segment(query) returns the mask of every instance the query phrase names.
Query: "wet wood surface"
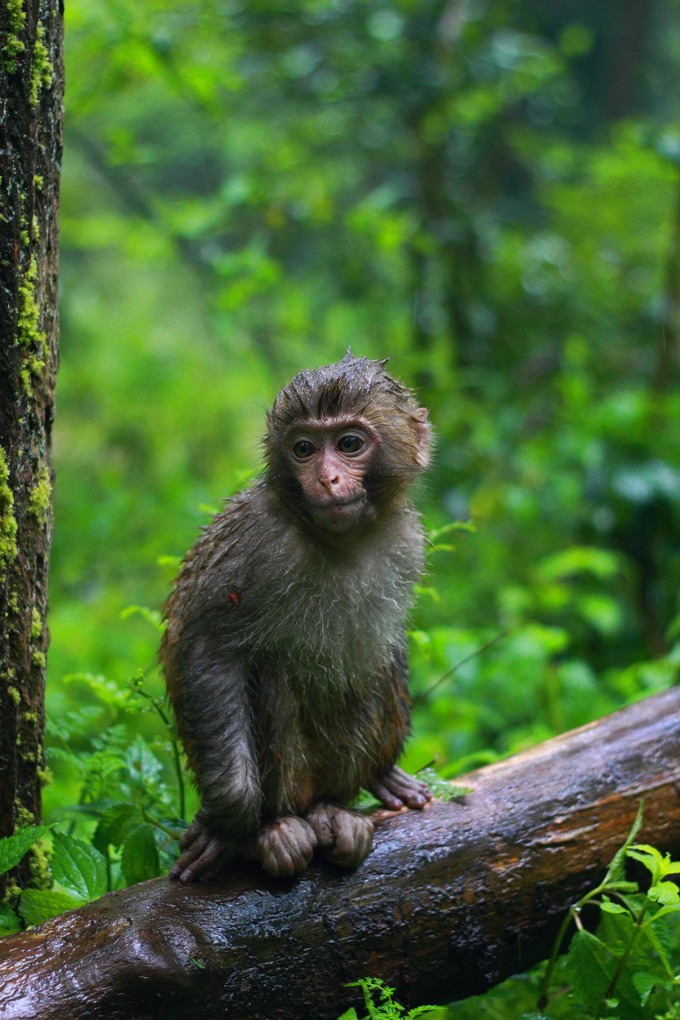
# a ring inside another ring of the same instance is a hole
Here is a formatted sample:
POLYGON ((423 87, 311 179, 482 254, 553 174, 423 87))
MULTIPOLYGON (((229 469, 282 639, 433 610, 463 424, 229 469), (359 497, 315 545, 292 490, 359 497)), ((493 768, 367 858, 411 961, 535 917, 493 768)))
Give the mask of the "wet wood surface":
POLYGON ((380 819, 372 852, 359 870, 347 873, 319 861, 297 880, 271 880, 254 869, 240 868, 215 884, 185 887, 164 878, 140 884, 0 942, 0 1017, 31 1020, 97 1018, 228 1018, 235 1020, 334 1019, 359 999, 346 983, 367 975, 383 978, 406 1004, 441 1003, 477 993, 546 956, 565 909, 601 878, 608 863, 627 836, 643 798, 645 820, 638 839, 680 853, 680 688, 675 688, 463 778, 474 790, 463 801, 435 802, 425 813, 407 812, 380 819))

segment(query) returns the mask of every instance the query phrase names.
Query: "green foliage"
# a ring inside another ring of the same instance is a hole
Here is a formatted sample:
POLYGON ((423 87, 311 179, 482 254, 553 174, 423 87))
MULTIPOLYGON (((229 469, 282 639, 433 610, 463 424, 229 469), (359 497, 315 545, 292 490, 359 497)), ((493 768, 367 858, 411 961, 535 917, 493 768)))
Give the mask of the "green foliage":
POLYGON ((680 1006, 680 976, 676 970, 680 959, 680 897, 678 887, 668 876, 680 874, 680 863, 646 845, 632 843, 642 823, 642 805, 626 843, 615 856, 603 880, 572 907, 558 936, 550 963, 546 967, 539 996, 539 1006, 548 1009, 547 990, 552 981, 557 960, 570 920, 576 924, 577 930, 570 942, 565 969, 571 984, 570 1001, 588 1017, 616 1017, 620 1020, 654 1020, 664 1011, 680 1006), (626 878, 625 860, 636 860, 648 871, 646 887, 643 892, 637 883, 626 878), (599 908, 600 917, 595 934, 584 926, 582 918, 585 907, 599 908))
MULTIPOLYGON (((74 778, 75 803, 61 802, 54 812, 55 823, 49 826, 29 826, 0 841, 0 868, 3 872, 15 866, 34 843, 50 833, 51 841, 50 871, 53 882, 51 889, 28 889, 21 892, 17 912, 25 924, 32 925, 89 902, 114 889, 161 875, 175 858, 177 840, 184 827, 185 793, 179 749, 163 703, 146 692, 142 675, 134 675, 125 690, 99 676, 84 674, 67 679, 89 693, 97 702, 67 713, 62 719, 48 721, 48 732, 52 743, 47 753, 51 768, 74 778), (148 713, 153 713, 167 730, 164 739, 157 735, 150 743, 140 734, 130 740, 122 718, 134 718, 140 727, 148 713), (117 719, 110 726, 99 728, 107 713, 117 719)), ((0 934, 9 934, 19 927, 16 911, 6 904, 0 913, 0 934)), ((153 613, 144 612, 143 616, 159 626, 153 613)))
POLYGON ((6 873, 18 864, 33 845, 40 839, 46 835, 49 830, 49 826, 41 826, 31 825, 19 829, 10 836, 0 839, 0 875, 6 873))
POLYGON ((54 741, 48 752, 50 764, 76 775, 79 786, 77 805, 70 809, 82 818, 85 824, 95 818, 94 845, 106 855, 110 847, 124 851, 127 839, 145 839, 138 833, 154 818, 162 846, 177 833, 177 822, 160 820, 183 817, 185 792, 177 741, 163 708, 159 705, 165 736, 158 735, 149 741, 140 732, 131 740, 124 718, 134 716, 142 728, 147 713, 156 711, 156 701, 141 690, 139 677, 132 678, 129 690, 122 691, 99 678, 85 677, 89 690, 97 690, 99 703, 68 714, 64 725, 47 722, 54 741), (59 744, 68 732, 83 744, 82 750, 59 744), (117 720, 101 732, 98 726, 108 714, 117 720))
POLYGON ((18 911, 25 924, 34 925, 70 909, 74 909, 99 897, 107 890, 106 865, 104 858, 92 845, 62 833, 54 832, 52 836, 52 854, 50 860, 50 867, 54 885, 49 889, 27 889, 21 893, 18 911))
POLYGON ((452 783, 443 779, 435 769, 431 767, 427 767, 417 772, 418 778, 426 782, 434 796, 439 800, 443 802, 448 802, 455 799, 463 798, 474 791, 471 787, 459 784, 452 783))
POLYGON ((602 882, 571 907, 555 942, 550 960, 532 973, 515 978, 487 994, 450 1007, 448 1015, 456 1020, 502 1017, 506 1020, 547 1020, 580 1017, 584 1020, 672 1020, 680 1006, 680 889, 669 877, 680 874, 680 863, 650 846, 633 842, 642 822, 642 806, 627 841, 614 857, 602 882), (626 861, 638 861, 649 874, 639 883, 626 877, 626 861), (559 959, 571 926, 576 926, 565 956, 559 959))
POLYGON ((51 860, 51 868, 54 879, 62 888, 70 892, 83 903, 97 898, 105 892, 107 887, 105 858, 96 848, 84 842, 60 833, 53 833, 53 852, 51 860))
POLYGON ((29 889, 22 891, 19 907, 19 912, 25 925, 37 925, 68 910, 75 909, 83 905, 85 901, 76 895, 52 889, 48 890, 29 889))
POLYGON ((418 1016, 429 1016, 434 1020, 443 1016, 442 1011, 434 1007, 422 1006, 407 1011, 394 997, 394 989, 387 986, 380 979, 370 978, 365 978, 349 984, 348 987, 358 987, 362 991, 366 1013, 360 1016, 353 1007, 343 1013, 339 1020, 413 1020, 418 1016))
MULTIPOLYGON (((566 972, 572 983, 572 996, 575 1005, 582 1008, 582 1016, 598 1018, 605 1016, 622 1020, 653 1020, 664 1011, 680 1006, 680 889, 667 876, 680 874, 680 864, 649 845, 634 844, 625 848, 625 857, 641 862, 649 872, 648 887, 643 893, 636 883, 625 881, 622 856, 615 859, 603 883, 572 908, 571 915, 578 928, 570 943, 566 963, 566 972), (599 907, 601 916, 596 934, 582 927, 580 915, 586 905, 599 907)), ((546 988, 551 974, 550 967, 546 973, 546 988)))
POLYGON ((21 921, 16 912, 6 903, 0 903, 0 938, 9 935, 14 934, 20 931, 22 927, 21 921))
MULTIPOLYGON (((48 834, 51 826, 37 825, 30 825, 18 829, 10 836, 0 839, 0 875, 5 874, 17 865, 31 848, 48 834)), ((0 902, 0 937, 13 933, 21 929, 21 921, 15 909, 7 902, 0 902)), ((55 912, 59 913, 68 907, 63 905, 55 912)))
POLYGON ((153 828, 150 824, 142 823, 131 829, 126 838, 122 849, 121 866, 123 874, 127 883, 139 882, 149 878, 156 877, 160 872, 160 861, 153 828))

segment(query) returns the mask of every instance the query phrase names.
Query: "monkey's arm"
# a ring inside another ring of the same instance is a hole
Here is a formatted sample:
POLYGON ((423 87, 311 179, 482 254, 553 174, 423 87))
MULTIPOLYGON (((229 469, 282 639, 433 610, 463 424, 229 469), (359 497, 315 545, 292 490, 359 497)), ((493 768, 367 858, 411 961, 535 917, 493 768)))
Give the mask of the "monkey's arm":
MULTIPOLYGON (((404 807, 421 810, 433 797, 426 783, 411 776, 399 767, 395 763, 374 777, 367 787, 372 794, 389 810, 399 810, 404 807)), ((410 731, 410 697, 408 689, 408 660, 406 635, 402 633, 401 640, 392 648, 392 660, 393 668, 390 687, 394 699, 391 716, 393 720, 401 718, 401 728, 402 737, 392 747, 392 762, 399 757, 403 744, 403 739, 410 731)), ((387 732, 390 727, 386 723, 383 728, 387 732)))
MULTIPOLYGON (((317 841, 313 828, 301 818, 288 815, 263 823, 261 816, 263 802, 260 773, 253 747, 253 727, 250 712, 247 672, 236 657, 226 662, 210 654, 210 642, 204 639, 196 644, 180 671, 179 692, 170 684, 179 726, 202 799, 202 804, 194 820, 180 842, 181 855, 170 871, 170 877, 188 883, 213 879, 234 854, 257 859, 269 874, 292 876, 308 866, 317 841)), ((167 674, 172 675, 168 667, 169 655, 164 654, 167 674)))
POLYGON ((259 770, 254 752, 245 667, 237 656, 226 657, 212 631, 198 635, 192 642, 191 634, 182 636, 182 652, 173 656, 164 648, 164 659, 179 729, 195 776, 202 803, 196 817, 180 843, 182 855, 171 870, 171 877, 187 882, 211 877, 225 861, 253 835, 259 826, 262 799, 259 770))

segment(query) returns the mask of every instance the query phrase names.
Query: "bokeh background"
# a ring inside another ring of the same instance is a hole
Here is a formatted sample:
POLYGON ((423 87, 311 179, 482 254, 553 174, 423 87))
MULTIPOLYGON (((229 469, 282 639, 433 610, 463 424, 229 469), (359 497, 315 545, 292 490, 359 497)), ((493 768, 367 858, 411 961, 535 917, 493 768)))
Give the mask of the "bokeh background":
POLYGON ((676 0, 565 0, 557 5, 531 0, 302 0, 284 5, 259 0, 69 0, 67 7, 67 105, 61 222, 62 335, 56 442, 56 516, 52 564, 48 750, 54 781, 44 792, 48 820, 69 804, 103 795, 108 747, 144 736, 161 753, 164 737, 155 714, 130 713, 131 677, 159 695, 157 616, 181 556, 211 512, 257 469, 264 413, 279 387, 299 370, 353 353, 392 359, 392 372, 417 389, 437 429, 437 461, 417 496, 435 546, 413 621, 414 734, 405 763, 413 769, 434 760, 445 776, 517 749, 673 683, 678 677, 680 624, 680 398, 677 372, 680 283, 680 6, 676 0))

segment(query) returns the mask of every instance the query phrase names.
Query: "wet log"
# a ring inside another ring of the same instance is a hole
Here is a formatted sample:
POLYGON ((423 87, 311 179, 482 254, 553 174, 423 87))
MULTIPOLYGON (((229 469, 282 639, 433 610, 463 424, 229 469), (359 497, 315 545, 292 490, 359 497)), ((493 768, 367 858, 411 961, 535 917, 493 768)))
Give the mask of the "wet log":
POLYGON ((405 1003, 443 1003, 481 991, 545 957, 566 907, 597 882, 630 829, 642 798, 645 820, 638 839, 677 854, 680 850, 680 689, 672 689, 465 777, 473 790, 463 802, 435 803, 425 813, 405 812, 380 819, 373 851, 360 869, 347 873, 319 861, 295 881, 275 881, 245 867, 210 885, 185 887, 162 879, 140 884, 0 942, 0 1016, 5 1020, 192 1018, 287 1020, 335 1018, 358 999, 346 983, 368 975, 383 978, 405 1003))

